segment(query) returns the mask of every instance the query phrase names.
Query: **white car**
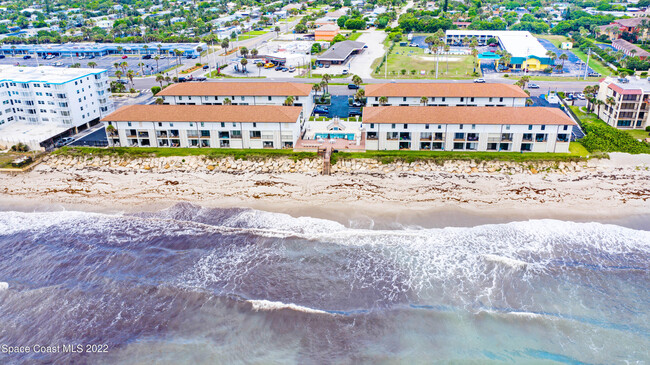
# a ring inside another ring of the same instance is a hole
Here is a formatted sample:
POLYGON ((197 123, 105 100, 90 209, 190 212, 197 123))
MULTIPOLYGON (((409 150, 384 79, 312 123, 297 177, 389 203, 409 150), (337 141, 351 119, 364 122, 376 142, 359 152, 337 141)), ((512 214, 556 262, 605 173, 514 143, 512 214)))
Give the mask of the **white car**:
POLYGON ((80 55, 78 59, 81 60, 85 59, 85 56, 82 55, 81 57, 80 55))
POLYGON ((474 79, 473 82, 476 83, 486 83, 485 79, 481 78, 476 78, 478 79, 474 79))
POLYGON ((575 97, 581 100, 584 100, 585 98, 584 94, 582 93, 579 93, 575 94, 575 97))
POLYGON ((52 65, 57 66, 63 66, 63 63, 59 61, 60 62, 56 62, 52 65))

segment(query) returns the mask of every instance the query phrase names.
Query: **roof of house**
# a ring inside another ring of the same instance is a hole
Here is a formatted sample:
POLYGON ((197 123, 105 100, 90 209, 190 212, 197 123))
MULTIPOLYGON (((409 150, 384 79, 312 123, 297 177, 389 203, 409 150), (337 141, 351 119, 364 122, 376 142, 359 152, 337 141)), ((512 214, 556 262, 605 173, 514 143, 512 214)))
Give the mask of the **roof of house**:
POLYGON ((250 123, 254 122, 261 123, 296 123, 302 111, 302 107, 267 105, 146 105, 136 104, 123 107, 103 118, 102 121, 121 122, 127 121, 134 122, 229 122, 250 123))
POLYGON ((157 96, 175 96, 179 95, 198 96, 217 96, 221 95, 226 96, 305 96, 309 95, 312 89, 311 84, 301 83, 279 82, 204 82, 202 83, 190 82, 188 83, 179 83, 171 85, 158 93, 157 96))
POLYGON ((507 84, 493 83, 478 84, 474 83, 384 83, 382 84, 370 84, 365 87, 365 95, 369 97, 420 97, 424 96, 429 97, 529 97, 521 88, 514 85, 507 84))
POLYGON ((322 25, 316 29, 315 28, 315 32, 324 31, 338 31, 341 29, 337 26, 339 25, 331 24, 325 24, 323 25, 322 25))
POLYGON ((613 41, 612 42, 612 46, 616 49, 623 50, 629 52, 633 50, 635 51, 635 56, 644 57, 649 57, 650 53, 639 47, 623 39, 617 39, 613 41))
POLYGON ((366 107, 363 111, 363 124, 374 123, 382 124, 389 123, 443 124, 473 124, 496 125, 528 125, 532 124, 545 125, 570 125, 574 124, 571 118, 558 108, 542 107, 473 107, 469 106, 447 107, 403 106, 385 106, 381 107, 366 107))
POLYGON ((645 19, 646 23, 648 20, 641 17, 637 17, 635 18, 631 18, 617 19, 613 21, 623 26, 630 27, 636 27, 640 25, 645 19))
POLYGON ((353 41, 349 41, 349 40, 336 43, 329 48, 321 55, 316 58, 319 60, 344 60, 349 57, 352 52, 360 50, 366 45, 362 42, 353 41))

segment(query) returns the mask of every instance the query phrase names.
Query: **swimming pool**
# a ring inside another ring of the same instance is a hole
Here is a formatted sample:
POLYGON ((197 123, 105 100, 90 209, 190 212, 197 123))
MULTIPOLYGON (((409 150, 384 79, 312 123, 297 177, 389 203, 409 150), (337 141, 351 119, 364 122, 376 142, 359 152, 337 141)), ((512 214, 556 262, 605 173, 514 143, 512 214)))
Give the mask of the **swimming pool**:
POLYGON ((356 138, 355 137, 354 133, 316 133, 315 136, 316 139, 342 139, 353 140, 356 138))

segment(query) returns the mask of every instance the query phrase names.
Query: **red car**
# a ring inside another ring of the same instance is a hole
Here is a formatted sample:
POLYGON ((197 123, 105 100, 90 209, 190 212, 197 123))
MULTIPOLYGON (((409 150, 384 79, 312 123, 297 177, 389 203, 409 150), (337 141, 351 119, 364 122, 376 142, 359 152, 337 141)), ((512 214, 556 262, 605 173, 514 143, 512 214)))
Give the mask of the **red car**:
POLYGON ((122 59, 126 59, 129 57, 127 55, 123 55, 122 58, 122 59))

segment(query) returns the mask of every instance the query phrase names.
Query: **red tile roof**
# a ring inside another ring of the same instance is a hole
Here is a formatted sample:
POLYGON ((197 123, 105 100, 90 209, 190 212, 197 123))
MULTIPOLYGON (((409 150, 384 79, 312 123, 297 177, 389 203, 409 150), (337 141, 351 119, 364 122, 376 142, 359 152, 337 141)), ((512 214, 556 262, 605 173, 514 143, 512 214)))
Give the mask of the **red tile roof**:
POLYGON ((520 88, 514 85, 497 83, 487 83, 483 84, 467 83, 385 83, 381 84, 370 84, 365 87, 365 95, 369 97, 431 97, 520 97, 525 98, 529 96, 520 88))
POLYGON ((381 107, 367 107, 363 109, 363 124, 373 123, 388 124, 396 123, 417 124, 473 124, 496 125, 527 125, 531 124, 544 125, 573 125, 574 123, 570 117, 558 108, 542 107, 472 107, 468 106, 446 107, 403 106, 385 106, 381 107))
POLYGON ((121 122, 127 121, 136 122, 227 122, 250 123, 254 122, 265 123, 296 123, 302 111, 302 107, 267 105, 150 105, 136 104, 123 107, 103 118, 102 121, 121 122))

